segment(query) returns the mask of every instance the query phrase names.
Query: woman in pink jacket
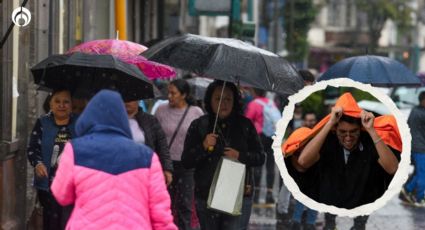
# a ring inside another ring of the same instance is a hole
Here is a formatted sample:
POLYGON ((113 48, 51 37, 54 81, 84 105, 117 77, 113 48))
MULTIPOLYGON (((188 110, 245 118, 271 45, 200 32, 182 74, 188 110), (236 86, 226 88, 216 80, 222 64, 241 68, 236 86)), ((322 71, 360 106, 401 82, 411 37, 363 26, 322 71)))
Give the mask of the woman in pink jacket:
POLYGON ((66 144, 60 160, 58 171, 51 187, 54 196, 61 205, 68 205, 74 203, 75 207, 65 229, 177 229, 173 222, 170 207, 170 198, 166 188, 161 166, 157 156, 151 149, 144 145, 135 143, 132 138, 128 120, 124 104, 119 94, 108 90, 101 90, 90 102, 77 121, 76 128, 77 138, 66 144))

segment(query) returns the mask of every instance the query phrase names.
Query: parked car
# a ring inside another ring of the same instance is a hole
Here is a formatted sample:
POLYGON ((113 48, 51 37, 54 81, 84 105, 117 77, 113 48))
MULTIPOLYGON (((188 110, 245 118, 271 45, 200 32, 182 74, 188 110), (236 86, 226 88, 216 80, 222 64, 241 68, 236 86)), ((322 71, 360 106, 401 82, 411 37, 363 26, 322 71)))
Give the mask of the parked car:
POLYGON ((425 91, 425 87, 409 88, 411 87, 396 87, 391 90, 391 91, 389 95, 396 105, 404 115, 405 115, 407 119, 409 115, 411 110, 414 106, 418 105, 418 98, 419 94, 423 91, 425 91))
POLYGON ((377 101, 366 100, 362 100, 358 102, 358 106, 361 108, 370 112, 373 112, 375 116, 383 115, 387 115, 391 114, 390 110, 387 107, 387 106, 382 103, 377 101))

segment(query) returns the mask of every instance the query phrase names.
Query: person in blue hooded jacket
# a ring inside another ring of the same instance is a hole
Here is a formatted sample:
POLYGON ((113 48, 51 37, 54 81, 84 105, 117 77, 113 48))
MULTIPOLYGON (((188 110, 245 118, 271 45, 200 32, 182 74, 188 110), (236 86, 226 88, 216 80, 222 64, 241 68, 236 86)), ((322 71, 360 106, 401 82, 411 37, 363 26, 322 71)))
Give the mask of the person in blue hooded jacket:
POLYGON ((62 205, 75 204, 71 217, 67 224, 66 229, 100 229, 104 230, 111 229, 141 229, 145 230, 156 229, 178 230, 173 221, 170 206, 171 202, 166 186, 160 161, 156 153, 146 145, 137 143, 133 140, 124 103, 119 93, 109 90, 102 90, 92 98, 78 120, 75 128, 77 136, 66 144, 59 163, 57 174, 51 186, 51 191, 58 202, 62 205))
POLYGON ((43 208, 43 229, 64 229, 66 223, 73 206, 63 207, 56 202, 49 189, 49 187, 55 175, 58 160, 66 142, 75 136, 75 130, 76 116, 71 113, 72 109, 71 94, 69 90, 65 89, 56 89, 49 95, 48 104, 50 111, 46 114, 41 116, 36 122, 31 134, 27 152, 28 159, 30 163, 34 168, 35 173, 34 178, 34 187, 36 188, 38 198, 43 208))

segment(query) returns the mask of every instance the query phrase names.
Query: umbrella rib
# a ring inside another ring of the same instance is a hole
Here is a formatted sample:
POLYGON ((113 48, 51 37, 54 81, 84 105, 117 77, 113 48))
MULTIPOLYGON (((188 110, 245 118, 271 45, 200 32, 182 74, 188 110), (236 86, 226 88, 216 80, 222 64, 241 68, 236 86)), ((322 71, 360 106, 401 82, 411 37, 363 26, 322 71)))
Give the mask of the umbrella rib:
MULTIPOLYGON (((267 64, 268 63, 264 60, 264 56, 260 54, 262 53, 258 52, 256 53, 259 54, 261 59, 264 63, 264 64, 266 71, 267 75, 266 76, 270 76, 265 78, 268 82, 270 86, 271 85, 272 87, 272 91, 273 89, 274 88, 271 82, 270 81, 269 77, 270 77, 271 79, 272 75, 269 74, 269 70, 267 64)), ((278 56, 277 58, 279 58, 278 56)))
POLYGON ((222 45, 226 45, 224 44, 214 44, 218 47, 215 49, 214 50, 214 55, 213 55, 210 57, 207 65, 202 72, 202 74, 200 75, 204 76, 207 69, 208 71, 214 61, 212 60, 215 60, 219 52, 218 53, 218 49, 222 49, 221 46, 222 45))
POLYGON ((218 117, 221 105, 223 95, 225 86, 226 86, 226 81, 224 81, 223 86, 221 92, 220 98, 217 110, 214 124, 213 129, 213 134, 215 134, 216 124, 217 126, 218 117))
POLYGON ((392 75, 388 72, 388 69, 384 67, 386 66, 384 65, 383 65, 382 61, 380 61, 378 62, 381 67, 382 65, 383 70, 385 71, 385 75, 391 85, 392 84, 395 82, 388 76, 392 75))

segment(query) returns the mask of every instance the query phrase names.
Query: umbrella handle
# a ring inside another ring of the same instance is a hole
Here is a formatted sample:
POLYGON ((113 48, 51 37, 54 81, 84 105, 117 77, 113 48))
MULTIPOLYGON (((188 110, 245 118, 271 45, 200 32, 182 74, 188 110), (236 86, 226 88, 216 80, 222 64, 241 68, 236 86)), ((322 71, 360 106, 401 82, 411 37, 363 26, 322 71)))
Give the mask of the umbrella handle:
MULTIPOLYGON (((221 92, 220 98, 217 110, 214 124, 213 129, 213 134, 215 134, 216 126, 217 126, 218 116, 220 109, 223 95, 226 84, 226 81, 224 81, 223 86, 221 92)), ((207 150, 208 150, 209 154, 210 153, 214 151, 214 146, 209 146, 207 150)))

